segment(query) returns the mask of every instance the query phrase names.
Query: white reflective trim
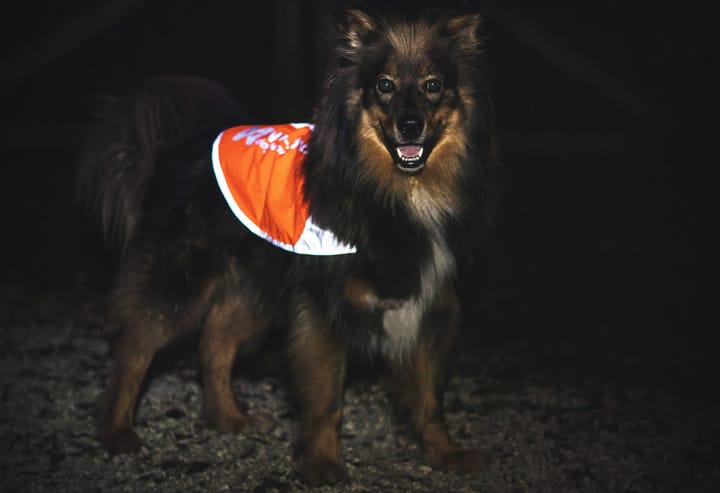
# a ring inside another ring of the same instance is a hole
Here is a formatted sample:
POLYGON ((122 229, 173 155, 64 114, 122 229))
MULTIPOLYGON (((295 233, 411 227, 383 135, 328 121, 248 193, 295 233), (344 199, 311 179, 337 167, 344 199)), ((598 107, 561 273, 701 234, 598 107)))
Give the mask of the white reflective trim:
POLYGON ((294 247, 293 251, 300 254, 317 255, 335 255, 356 253, 356 249, 354 246, 341 242, 331 231, 323 229, 315 224, 310 216, 306 221, 305 226, 301 235, 294 247))

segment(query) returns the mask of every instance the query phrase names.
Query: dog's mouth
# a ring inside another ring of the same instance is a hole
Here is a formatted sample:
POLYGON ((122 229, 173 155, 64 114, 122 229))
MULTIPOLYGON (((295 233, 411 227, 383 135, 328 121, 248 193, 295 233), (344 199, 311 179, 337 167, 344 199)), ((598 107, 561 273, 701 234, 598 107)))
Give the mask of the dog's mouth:
POLYGON ((424 145, 399 145, 395 147, 396 154, 397 158, 395 162, 398 169, 403 172, 412 174, 420 171, 425 166, 426 156, 424 145))

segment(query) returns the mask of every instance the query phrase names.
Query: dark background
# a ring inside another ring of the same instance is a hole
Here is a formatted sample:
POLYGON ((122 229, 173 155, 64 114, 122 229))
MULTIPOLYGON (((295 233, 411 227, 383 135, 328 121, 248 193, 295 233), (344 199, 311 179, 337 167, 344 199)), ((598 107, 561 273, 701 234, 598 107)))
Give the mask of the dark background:
MULTIPOLYGON (((521 360, 567 372, 609 372, 623 379, 646 379, 693 392, 710 392, 716 370, 718 269, 717 200, 717 158, 712 137, 717 137, 718 34, 710 14, 692 3, 607 1, 597 2, 519 0, 478 2, 367 2, 414 14, 426 6, 477 8, 484 12, 506 187, 487 276, 489 288, 482 296, 471 282, 465 289, 468 337, 464 359, 479 362, 491 353, 509 351, 521 360)), ((197 2, 183 0, 26 2, 4 7, 0 32, 0 322, 71 320, 90 298, 106 290, 112 269, 95 230, 71 201, 76 149, 93 118, 93 107, 108 93, 123 93, 149 77, 168 73, 202 75, 228 84, 238 93, 257 122, 307 121, 319 86, 339 5, 332 1, 197 2)))

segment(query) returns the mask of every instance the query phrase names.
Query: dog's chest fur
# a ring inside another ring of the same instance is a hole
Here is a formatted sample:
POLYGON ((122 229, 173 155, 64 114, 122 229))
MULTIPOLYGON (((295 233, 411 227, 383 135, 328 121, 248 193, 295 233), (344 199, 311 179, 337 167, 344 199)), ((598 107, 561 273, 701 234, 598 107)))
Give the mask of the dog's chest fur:
POLYGON ((454 274, 455 266, 455 260, 443 238, 435 237, 429 243, 429 250, 419 265, 419 284, 412 295, 399 301, 393 306, 384 310, 381 317, 382 331, 372 341, 374 347, 382 353, 393 358, 401 358, 412 351, 422 327, 424 317, 428 311, 436 302, 442 290, 446 289, 454 274))

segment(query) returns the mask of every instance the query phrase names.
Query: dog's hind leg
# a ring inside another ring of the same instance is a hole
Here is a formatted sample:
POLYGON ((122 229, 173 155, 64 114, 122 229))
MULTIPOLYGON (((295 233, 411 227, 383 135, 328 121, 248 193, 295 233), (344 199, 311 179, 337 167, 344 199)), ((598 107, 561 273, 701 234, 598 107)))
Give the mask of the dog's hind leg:
POLYGON ((214 282, 199 283, 201 289, 179 296, 171 291, 169 282, 162 284, 162 278, 158 279, 156 257, 148 255, 146 251, 135 250, 130 253, 124 269, 120 273, 117 284, 111 296, 110 311, 111 320, 123 331, 115 346, 114 363, 100 416, 99 431, 102 442, 111 453, 123 453, 135 451, 141 447, 141 441, 132 428, 135 409, 142 383, 155 354, 176 339, 187 336, 196 330, 216 289, 214 282))
POLYGON ((266 323, 254 316, 254 311, 238 296, 225 296, 213 305, 208 314, 200 341, 200 348, 203 372, 204 411, 207 421, 218 430, 232 432, 255 431, 266 431, 270 428, 271 420, 262 416, 250 416, 239 408, 232 391, 231 378, 232 369, 238 347, 254 338, 266 323))
POLYGON ((102 442, 111 453, 126 453, 138 450, 142 444, 140 439, 132 429, 134 411, 141 385, 154 354, 165 346, 173 339, 173 334, 162 314, 144 316, 127 326, 117 343, 115 350, 115 359, 100 421, 100 434, 102 442))

